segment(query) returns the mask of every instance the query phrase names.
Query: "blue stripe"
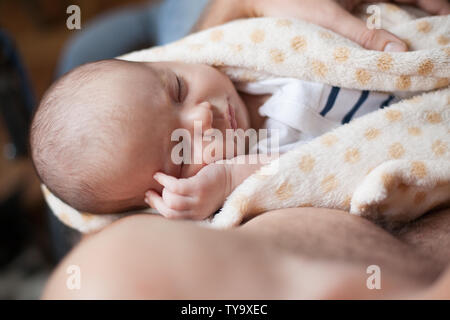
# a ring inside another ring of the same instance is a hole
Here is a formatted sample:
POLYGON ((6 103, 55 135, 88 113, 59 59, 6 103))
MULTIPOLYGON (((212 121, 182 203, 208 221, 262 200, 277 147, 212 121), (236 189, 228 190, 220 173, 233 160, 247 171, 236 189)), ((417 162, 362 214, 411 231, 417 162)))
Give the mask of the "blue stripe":
POLYGON ((335 87, 333 86, 331 91, 330 92, 327 102, 324 108, 320 113, 320 115, 325 116, 333 107, 340 89, 339 87, 335 87))
POLYGON ((380 106, 379 108, 382 109, 388 106, 394 98, 393 94, 392 96, 391 94, 380 106))
POLYGON ((343 124, 350 122, 350 121, 361 106, 366 100, 368 98, 369 92, 370 91, 364 90, 364 92, 363 90, 359 99, 352 109, 345 115, 341 122, 343 124))

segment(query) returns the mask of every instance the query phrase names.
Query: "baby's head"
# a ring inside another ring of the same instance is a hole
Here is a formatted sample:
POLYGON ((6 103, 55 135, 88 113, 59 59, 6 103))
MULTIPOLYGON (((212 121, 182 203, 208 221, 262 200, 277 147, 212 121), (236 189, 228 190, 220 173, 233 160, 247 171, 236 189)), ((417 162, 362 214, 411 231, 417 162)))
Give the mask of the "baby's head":
POLYGON ((211 128, 220 130, 225 138, 225 129, 248 129, 249 125, 248 115, 245 107, 230 79, 214 68, 204 65, 169 62, 141 63, 116 60, 105 60, 78 67, 57 81, 44 96, 33 120, 31 131, 31 147, 34 164, 41 179, 55 195, 78 210, 96 213, 110 213, 145 208, 144 193, 150 189, 160 192, 162 188, 153 178, 154 173, 159 171, 177 177, 189 177, 199 171, 204 164, 177 164, 171 159, 172 149, 180 142, 171 140, 172 132, 177 129, 186 129, 193 135, 195 121, 201 121, 203 132, 211 128))

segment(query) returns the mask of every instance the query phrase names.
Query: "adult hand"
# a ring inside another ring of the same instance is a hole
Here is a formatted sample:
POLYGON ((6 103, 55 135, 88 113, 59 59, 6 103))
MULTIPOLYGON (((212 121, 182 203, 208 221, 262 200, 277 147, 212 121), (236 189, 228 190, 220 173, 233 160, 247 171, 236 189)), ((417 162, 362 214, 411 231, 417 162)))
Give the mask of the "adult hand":
MULTIPOLYGON (((404 42, 388 31, 381 29, 369 29, 364 21, 357 18, 350 13, 358 4, 372 2, 381 2, 371 0, 279 0, 275 1, 271 0, 246 0, 246 9, 245 11, 247 16, 255 16, 288 17, 297 18, 317 24, 329 29, 346 37, 368 49, 382 51, 407 51, 408 47, 404 42)), ((431 14, 440 15, 450 14, 450 3, 446 0, 397 0, 396 3, 403 4, 415 5, 431 14)))

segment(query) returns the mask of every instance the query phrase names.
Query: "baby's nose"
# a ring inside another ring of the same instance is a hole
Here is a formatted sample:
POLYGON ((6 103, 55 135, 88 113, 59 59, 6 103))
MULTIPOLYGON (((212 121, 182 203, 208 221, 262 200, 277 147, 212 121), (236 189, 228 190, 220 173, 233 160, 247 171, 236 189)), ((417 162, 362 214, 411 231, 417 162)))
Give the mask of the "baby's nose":
POLYGON ((200 121, 201 123, 203 132, 211 128, 212 127, 213 117, 213 106, 208 102, 203 102, 199 104, 195 107, 195 108, 191 110, 191 120, 196 121, 200 121))
POLYGON ((212 110, 213 107, 211 103, 207 101, 206 101, 199 103, 197 106, 197 108, 203 108, 208 110, 212 110))

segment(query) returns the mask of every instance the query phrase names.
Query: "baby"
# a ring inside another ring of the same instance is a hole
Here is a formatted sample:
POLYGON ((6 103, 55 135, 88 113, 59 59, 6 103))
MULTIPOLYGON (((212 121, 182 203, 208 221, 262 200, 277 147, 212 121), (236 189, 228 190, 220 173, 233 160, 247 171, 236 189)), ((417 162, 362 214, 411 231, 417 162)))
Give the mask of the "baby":
MULTIPOLYGON (((280 151, 284 152, 356 117, 387 106, 395 97, 379 93, 344 89, 293 79, 271 79, 238 86, 241 93, 226 75, 211 66, 176 62, 130 62, 118 60, 105 60, 80 66, 58 80, 44 96, 32 122, 31 135, 32 158, 39 177, 56 196, 78 210, 93 213, 115 213, 146 208, 149 204, 167 218, 205 219, 220 208, 226 198, 241 182, 265 163, 237 160, 249 160, 248 152, 233 148, 233 152, 219 152, 209 160, 196 163, 174 161, 174 148, 180 143, 172 138, 172 132, 183 128, 195 140, 199 134, 195 127, 200 124, 201 145, 203 149, 223 148, 228 142, 217 139, 204 139, 213 128, 225 139, 227 131, 265 128, 277 133, 280 151), (226 162, 215 162, 223 158, 234 158, 226 162)), ((195 152, 193 143, 189 151, 195 152)), ((268 149, 258 148, 261 153, 268 149)))

